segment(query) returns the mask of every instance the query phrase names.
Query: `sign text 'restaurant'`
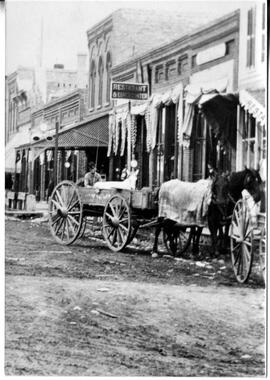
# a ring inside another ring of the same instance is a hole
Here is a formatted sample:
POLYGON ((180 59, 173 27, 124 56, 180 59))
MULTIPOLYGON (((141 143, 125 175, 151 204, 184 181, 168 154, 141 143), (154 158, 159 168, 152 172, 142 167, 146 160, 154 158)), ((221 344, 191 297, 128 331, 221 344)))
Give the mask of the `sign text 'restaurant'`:
POLYGON ((112 85, 112 99, 128 99, 147 100, 148 98, 148 84, 122 83, 124 82, 113 82, 112 85))

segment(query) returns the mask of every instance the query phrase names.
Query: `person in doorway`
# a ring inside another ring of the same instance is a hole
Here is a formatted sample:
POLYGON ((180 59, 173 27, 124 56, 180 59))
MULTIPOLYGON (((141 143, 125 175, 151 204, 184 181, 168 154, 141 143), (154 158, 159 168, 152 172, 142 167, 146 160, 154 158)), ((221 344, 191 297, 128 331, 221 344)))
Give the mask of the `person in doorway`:
POLYGON ((97 182, 101 181, 101 177, 99 173, 97 173, 96 168, 96 166, 94 162, 90 162, 88 168, 89 166, 89 172, 86 173, 84 177, 84 186, 87 187, 91 187, 97 182))

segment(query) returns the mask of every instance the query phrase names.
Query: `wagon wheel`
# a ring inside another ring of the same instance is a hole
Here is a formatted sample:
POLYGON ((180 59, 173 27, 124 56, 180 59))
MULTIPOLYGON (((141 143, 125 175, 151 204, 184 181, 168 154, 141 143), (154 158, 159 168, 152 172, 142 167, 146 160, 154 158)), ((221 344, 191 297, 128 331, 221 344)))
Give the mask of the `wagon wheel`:
POLYGON ((163 230, 163 239, 166 249, 167 247, 168 252, 170 252, 175 256, 181 256, 185 253, 189 246, 192 238, 192 229, 189 227, 185 227, 175 230, 170 235, 165 227, 163 230))
POLYGON ((232 264, 233 268, 236 278, 239 283, 243 283, 247 281, 251 271, 253 258, 253 251, 254 245, 253 238, 253 234, 250 215, 247 204, 241 198, 236 204, 232 216, 230 236, 231 254, 232 264))
POLYGON ((51 196, 49 204, 49 226, 52 234, 56 240, 58 242, 64 245, 70 245, 76 240, 80 233, 83 222, 83 208, 78 189, 74 183, 70 181, 63 181, 56 186, 51 196))
POLYGON ((117 194, 111 197, 108 201, 105 207, 103 217, 103 236, 106 242, 110 249, 117 252, 123 249, 129 242, 131 235, 131 214, 129 206, 127 202, 124 198, 117 194))

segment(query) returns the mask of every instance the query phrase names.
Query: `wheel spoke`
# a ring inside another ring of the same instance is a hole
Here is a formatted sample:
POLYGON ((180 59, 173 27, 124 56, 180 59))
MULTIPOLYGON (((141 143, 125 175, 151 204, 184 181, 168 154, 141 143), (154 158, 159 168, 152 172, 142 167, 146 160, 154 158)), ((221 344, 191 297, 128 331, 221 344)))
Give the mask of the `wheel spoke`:
POLYGON ((66 218, 63 223, 63 227, 61 236, 61 240, 63 241, 65 230, 66 222, 66 218))
POLYGON ((67 203, 67 208, 69 209, 70 206, 74 196, 74 194, 76 194, 75 188, 72 188, 72 194, 70 198, 69 196, 69 199, 67 203))
POLYGON ((115 210, 113 207, 112 203, 110 201, 109 205, 112 211, 113 215, 113 217, 117 217, 115 210))
POLYGON ((68 217, 73 221, 71 222, 75 223, 78 227, 80 224, 74 217, 70 215, 70 214, 69 212, 68 217))
POLYGON ((57 223, 61 218, 60 216, 56 216, 56 219, 53 220, 54 217, 52 217, 52 221, 51 226, 54 226, 56 222, 57 223))
POLYGON ((241 246, 239 252, 239 258, 238 256, 239 261, 238 262, 237 273, 238 277, 241 272, 240 271, 240 267, 242 271, 242 261, 241 246))
POLYGON ((127 221, 130 220, 126 217, 127 218, 121 219, 120 218, 119 223, 122 223, 127 221))
POLYGON ((241 243, 237 243, 233 249, 232 248, 232 252, 233 252, 239 248, 240 244, 241 243))
POLYGON ((113 216, 107 212, 105 214, 111 221, 113 217, 113 216))
POLYGON ((72 210, 75 206, 78 202, 79 204, 79 199, 77 199, 73 204, 68 206, 68 211, 72 210))
POLYGON ((122 224, 119 224, 119 228, 120 227, 126 232, 128 232, 128 228, 122 224))
POLYGON ((61 226, 62 227, 64 220, 64 218, 61 218, 61 220, 58 226, 55 231, 56 236, 60 230, 61 226))
POLYGON ((60 203, 63 208, 64 206, 64 204, 60 194, 58 190, 56 188, 56 194, 60 203))
POLYGON ((77 234, 76 233, 75 229, 70 219, 70 217, 68 214, 67 221, 69 225, 70 225, 73 232, 73 235, 77 234))
POLYGON ((58 209, 62 208, 62 207, 58 202, 53 199, 52 198, 52 202, 56 207, 58 209))
POLYGON ((123 233, 121 229, 119 227, 118 232, 119 233, 122 243, 123 243, 125 239, 125 236, 123 236, 123 233))

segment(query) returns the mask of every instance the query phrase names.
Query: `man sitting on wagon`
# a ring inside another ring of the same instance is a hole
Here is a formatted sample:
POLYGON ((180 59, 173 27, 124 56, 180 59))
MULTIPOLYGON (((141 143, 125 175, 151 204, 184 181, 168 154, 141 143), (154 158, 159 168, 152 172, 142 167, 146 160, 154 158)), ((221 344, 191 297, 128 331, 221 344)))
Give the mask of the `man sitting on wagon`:
POLYGON ((87 187, 91 187, 97 182, 101 181, 102 179, 100 174, 96 172, 96 166, 94 162, 90 162, 88 168, 89 166, 89 172, 86 173, 84 177, 84 186, 87 187))

